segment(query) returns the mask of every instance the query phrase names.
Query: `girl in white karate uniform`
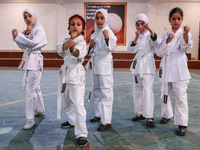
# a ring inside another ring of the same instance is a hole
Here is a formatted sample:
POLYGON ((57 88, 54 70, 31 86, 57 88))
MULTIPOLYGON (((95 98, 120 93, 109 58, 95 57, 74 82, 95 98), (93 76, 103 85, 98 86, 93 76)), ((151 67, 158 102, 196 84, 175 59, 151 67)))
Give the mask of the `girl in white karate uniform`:
POLYGON ((61 72, 62 78, 62 87, 61 89, 60 87, 58 92, 64 93, 62 95, 64 111, 67 117, 68 121, 65 122, 61 124, 61 128, 67 128, 76 126, 75 127, 75 133, 77 140, 78 147, 79 146, 85 146, 88 144, 87 139, 87 135, 88 133, 86 125, 86 111, 84 105, 85 82, 85 70, 83 66, 82 65, 85 56, 87 52, 86 47, 86 43, 83 36, 84 35, 85 23, 84 19, 80 16, 78 15, 74 15, 69 18, 69 30, 70 38, 66 38, 61 42, 56 45, 56 48, 59 55, 64 58, 64 63, 61 67, 60 74, 61 72))
POLYGON ((139 121, 144 119, 147 118, 147 126, 153 128, 151 127, 155 127, 153 116, 154 110, 154 99, 153 86, 155 75, 155 69, 156 71, 155 63, 154 54, 156 46, 161 42, 161 38, 150 28, 149 23, 148 17, 144 14, 140 13, 135 18, 135 25, 137 30, 135 34, 136 34, 132 39, 129 44, 127 50, 131 53, 136 53, 136 55, 133 60, 133 62, 130 69, 132 71, 133 81, 133 92, 134 108, 134 112, 136 113, 136 117, 135 117, 131 120, 135 121, 139 121))
POLYGON ((43 65, 43 57, 41 53, 43 51, 43 47, 47 44, 46 36, 45 32, 38 19, 38 17, 36 13, 33 9, 29 8, 23 11, 23 16, 25 21, 27 25, 27 29, 22 33, 18 32, 16 28, 12 30, 13 38, 17 45, 23 50, 25 50, 24 55, 28 57, 24 58, 25 62, 24 68, 25 70, 26 93, 26 117, 28 121, 27 122, 24 127, 24 129, 28 129, 32 128, 35 124, 34 117, 34 115, 44 115, 45 113, 45 109, 41 91, 40 88, 40 80, 42 75, 43 65))
POLYGON ((92 56, 90 60, 87 65, 87 66, 91 67, 93 74, 93 93, 95 108, 95 117, 89 121, 93 122, 96 122, 101 120, 101 124, 98 128, 97 130, 100 131, 104 131, 111 127, 112 112, 113 102, 113 69, 112 52, 116 46, 116 43, 117 39, 113 32, 112 32, 108 26, 108 14, 106 10, 104 9, 98 9, 95 13, 95 17, 94 21, 95 27, 95 31, 92 35, 90 40, 90 44, 88 47, 88 54, 92 56))
POLYGON ((180 26, 183 20, 183 12, 181 8, 176 7, 171 10, 169 14, 169 21, 171 24, 171 29, 167 32, 162 35, 162 42, 159 47, 156 51, 156 54, 162 58, 160 65, 160 79, 162 86, 161 88, 162 92, 161 96, 162 100, 161 113, 162 119, 161 117, 160 123, 166 124, 173 116, 173 113, 170 96, 171 91, 174 91, 175 97, 175 107, 174 122, 178 127, 177 131, 177 135, 186 135, 186 129, 188 125, 188 113, 187 90, 188 84, 191 77, 188 69, 187 62, 187 58, 185 52, 191 49, 193 44, 192 37, 190 32, 190 27, 186 25, 183 31, 180 26))

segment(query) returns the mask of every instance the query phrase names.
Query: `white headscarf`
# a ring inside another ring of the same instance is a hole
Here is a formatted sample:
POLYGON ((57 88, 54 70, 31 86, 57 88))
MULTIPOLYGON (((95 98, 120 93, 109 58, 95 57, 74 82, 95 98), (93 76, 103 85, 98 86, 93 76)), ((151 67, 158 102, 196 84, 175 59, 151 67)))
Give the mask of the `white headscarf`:
POLYGON ((144 23, 149 23, 149 19, 148 18, 145 14, 141 13, 136 16, 134 22, 135 20, 135 24, 136 26, 136 22, 140 20, 146 22, 144 23))
POLYGON ((96 41, 95 46, 95 52, 96 50, 100 51, 104 51, 104 49, 102 49, 103 44, 101 43, 105 43, 105 39, 103 33, 102 33, 105 29, 109 31, 110 29, 108 26, 108 12, 104 9, 99 9, 95 12, 95 16, 96 18, 96 14, 99 12, 102 13, 105 19, 105 22, 103 26, 101 27, 103 28, 99 28, 96 23, 95 19, 94 18, 95 31, 92 35, 91 39, 94 39, 96 41))
MULTIPOLYGON (((134 23, 135 21, 135 28, 136 26, 136 22, 140 20, 146 22, 144 23, 149 24, 149 20, 147 16, 145 14, 142 13, 138 14, 135 18, 134 23)), ((140 34, 140 38, 142 36, 147 32, 149 31, 145 30, 144 32, 140 34)))
POLYGON ((101 12, 105 18, 105 22, 102 28, 99 28, 96 23, 95 19, 94 18, 95 29, 95 33, 97 33, 101 32, 107 28, 108 29, 109 28, 108 25, 108 12, 104 9, 100 8, 102 9, 98 9, 95 13, 95 18, 96 16, 96 14, 99 12, 101 12))
MULTIPOLYGON (((32 8, 27 8, 29 9, 25 9, 22 14, 24 18, 25 11, 26 12, 27 12, 31 14, 35 19, 35 25, 34 23, 33 27, 41 25, 40 24, 40 23, 38 19, 38 17, 36 13, 32 8)), ((26 21, 25 23, 27 24, 26 21)))

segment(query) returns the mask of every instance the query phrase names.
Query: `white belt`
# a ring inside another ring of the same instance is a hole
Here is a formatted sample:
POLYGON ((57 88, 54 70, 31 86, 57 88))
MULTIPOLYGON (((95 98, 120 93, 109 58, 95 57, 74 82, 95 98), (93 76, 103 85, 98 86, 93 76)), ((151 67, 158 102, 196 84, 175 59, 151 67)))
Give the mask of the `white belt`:
MULTIPOLYGON (((22 60, 23 61, 25 61, 22 63, 26 64, 24 63, 27 62, 24 69, 25 70, 24 73, 22 84, 22 85, 25 90, 25 86, 26 84, 25 83, 27 82, 25 82, 27 74, 27 67, 30 55, 31 54, 41 54, 41 52, 39 51, 35 51, 32 50, 28 51, 24 51, 25 56, 24 54, 22 60)), ((19 65, 18 69, 20 67, 19 65)))
POLYGON ((94 54, 94 56, 101 55, 111 55, 111 53, 104 51, 95 51, 94 54))
POLYGON ((167 68, 171 67, 169 65, 170 59, 170 55, 168 54, 167 53, 164 57, 163 61, 164 61, 162 68, 162 81, 161 86, 162 90, 161 97, 165 98, 164 99, 164 102, 167 103, 168 91, 168 82, 167 77, 169 76, 168 72, 169 74, 169 69, 167 68))
POLYGON ((57 119, 61 119, 61 104, 63 96, 64 91, 66 87, 63 86, 66 86, 66 77, 65 75, 68 68, 73 68, 78 65, 82 66, 80 65, 83 63, 80 63, 78 64, 65 65, 65 64, 61 66, 60 70, 59 71, 58 84, 58 88, 57 103, 57 119))
POLYGON ((144 57, 151 57, 152 53, 148 53, 148 54, 142 56, 138 58, 137 59, 137 63, 135 67, 135 74, 139 73, 138 72, 138 67, 140 70, 139 69, 140 77, 141 78, 143 78, 144 70, 144 64, 145 62, 143 61, 146 61, 144 57))

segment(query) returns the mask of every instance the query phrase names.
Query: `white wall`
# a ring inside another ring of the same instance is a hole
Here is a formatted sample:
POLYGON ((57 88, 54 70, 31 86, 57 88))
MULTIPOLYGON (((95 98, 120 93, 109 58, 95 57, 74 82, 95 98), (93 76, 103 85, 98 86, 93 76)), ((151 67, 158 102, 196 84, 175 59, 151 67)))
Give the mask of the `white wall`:
POLYGON ((47 50, 55 50, 55 45, 57 41, 57 11, 56 4, 44 4, 26 3, 28 4, 22 3, 1 3, 0 6, 0 18, 1 22, 0 27, 0 50, 19 50, 19 49, 13 41, 11 32, 14 28, 19 30, 20 33, 26 29, 26 25, 23 18, 22 14, 23 10, 30 7, 34 9, 37 13, 39 17, 39 20, 46 32, 48 41, 48 45, 44 48, 47 50))
MULTIPOLYGON (((79 14, 84 16, 84 2, 74 2, 72 3, 59 4, 53 3, 0 3, 0 18, 1 22, 0 27, 1 34, 0 35, 0 50, 20 50, 13 41, 11 34, 11 29, 16 28, 21 32, 26 29, 26 26, 22 16, 22 11, 26 8, 30 7, 36 10, 40 21, 44 28, 46 32, 48 41, 48 45, 43 50, 55 50, 55 45, 58 41, 62 41, 66 37, 68 36, 68 21, 69 17, 75 14, 79 14)), ((145 13, 149 18, 151 27, 157 34, 162 35, 166 31, 170 29, 170 25, 168 21, 168 15, 171 8, 178 6, 182 8, 184 12, 184 20, 182 25, 189 25, 191 28, 191 32, 193 36, 194 44, 193 49, 189 51, 192 55, 192 58, 198 59, 198 38, 199 34, 200 8, 200 2, 190 2, 173 3, 175 2, 156 3, 152 4, 151 2, 130 2, 130 0, 127 4, 127 29, 126 44, 128 44, 135 32, 134 17, 139 13, 145 13)), ((118 46, 115 51, 126 51, 127 46, 118 46)))
POLYGON ((154 25, 154 29, 156 29, 157 33, 161 35, 165 32, 169 30, 171 26, 170 25, 169 20, 168 22, 169 12, 170 10, 175 7, 179 7, 183 9, 184 15, 182 25, 182 27, 186 25, 188 25, 190 26, 193 39, 194 42, 193 47, 193 48, 187 52, 192 54, 192 58, 198 59, 198 51, 199 45, 198 47, 199 41, 199 32, 200 12, 200 3, 195 2, 191 3, 186 2, 176 3, 173 2, 169 3, 161 3, 156 5, 156 12, 154 17, 156 21, 156 22, 154 25))

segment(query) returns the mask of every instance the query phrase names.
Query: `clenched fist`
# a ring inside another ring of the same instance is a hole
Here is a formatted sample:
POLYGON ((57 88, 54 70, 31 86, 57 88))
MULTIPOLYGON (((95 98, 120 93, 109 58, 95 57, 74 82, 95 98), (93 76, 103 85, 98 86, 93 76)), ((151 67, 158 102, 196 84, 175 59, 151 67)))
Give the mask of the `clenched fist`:
POLYGON ((184 27, 184 33, 188 33, 190 31, 190 27, 187 25, 185 26, 184 27))
POLYGON ((170 34, 169 33, 168 38, 166 42, 167 45, 174 37, 174 34, 170 34))
POLYGON ((26 33, 24 34, 29 35, 30 34, 33 28, 33 26, 32 25, 28 25, 27 28, 26 33))
POLYGON ((76 32, 71 32, 71 39, 75 39, 78 35, 78 33, 76 32))
POLYGON ((17 29, 13 29, 12 31, 12 35, 15 37, 17 37, 18 33, 18 30, 17 29))
POLYGON ((106 40, 107 39, 109 38, 108 30, 105 30, 102 32, 106 40))
POLYGON ((70 48, 74 47, 75 43, 75 41, 71 39, 69 39, 68 44, 68 45, 70 48))
POLYGON ((93 39, 91 39, 90 42, 90 46, 88 47, 92 48, 95 44, 95 40, 93 39))

